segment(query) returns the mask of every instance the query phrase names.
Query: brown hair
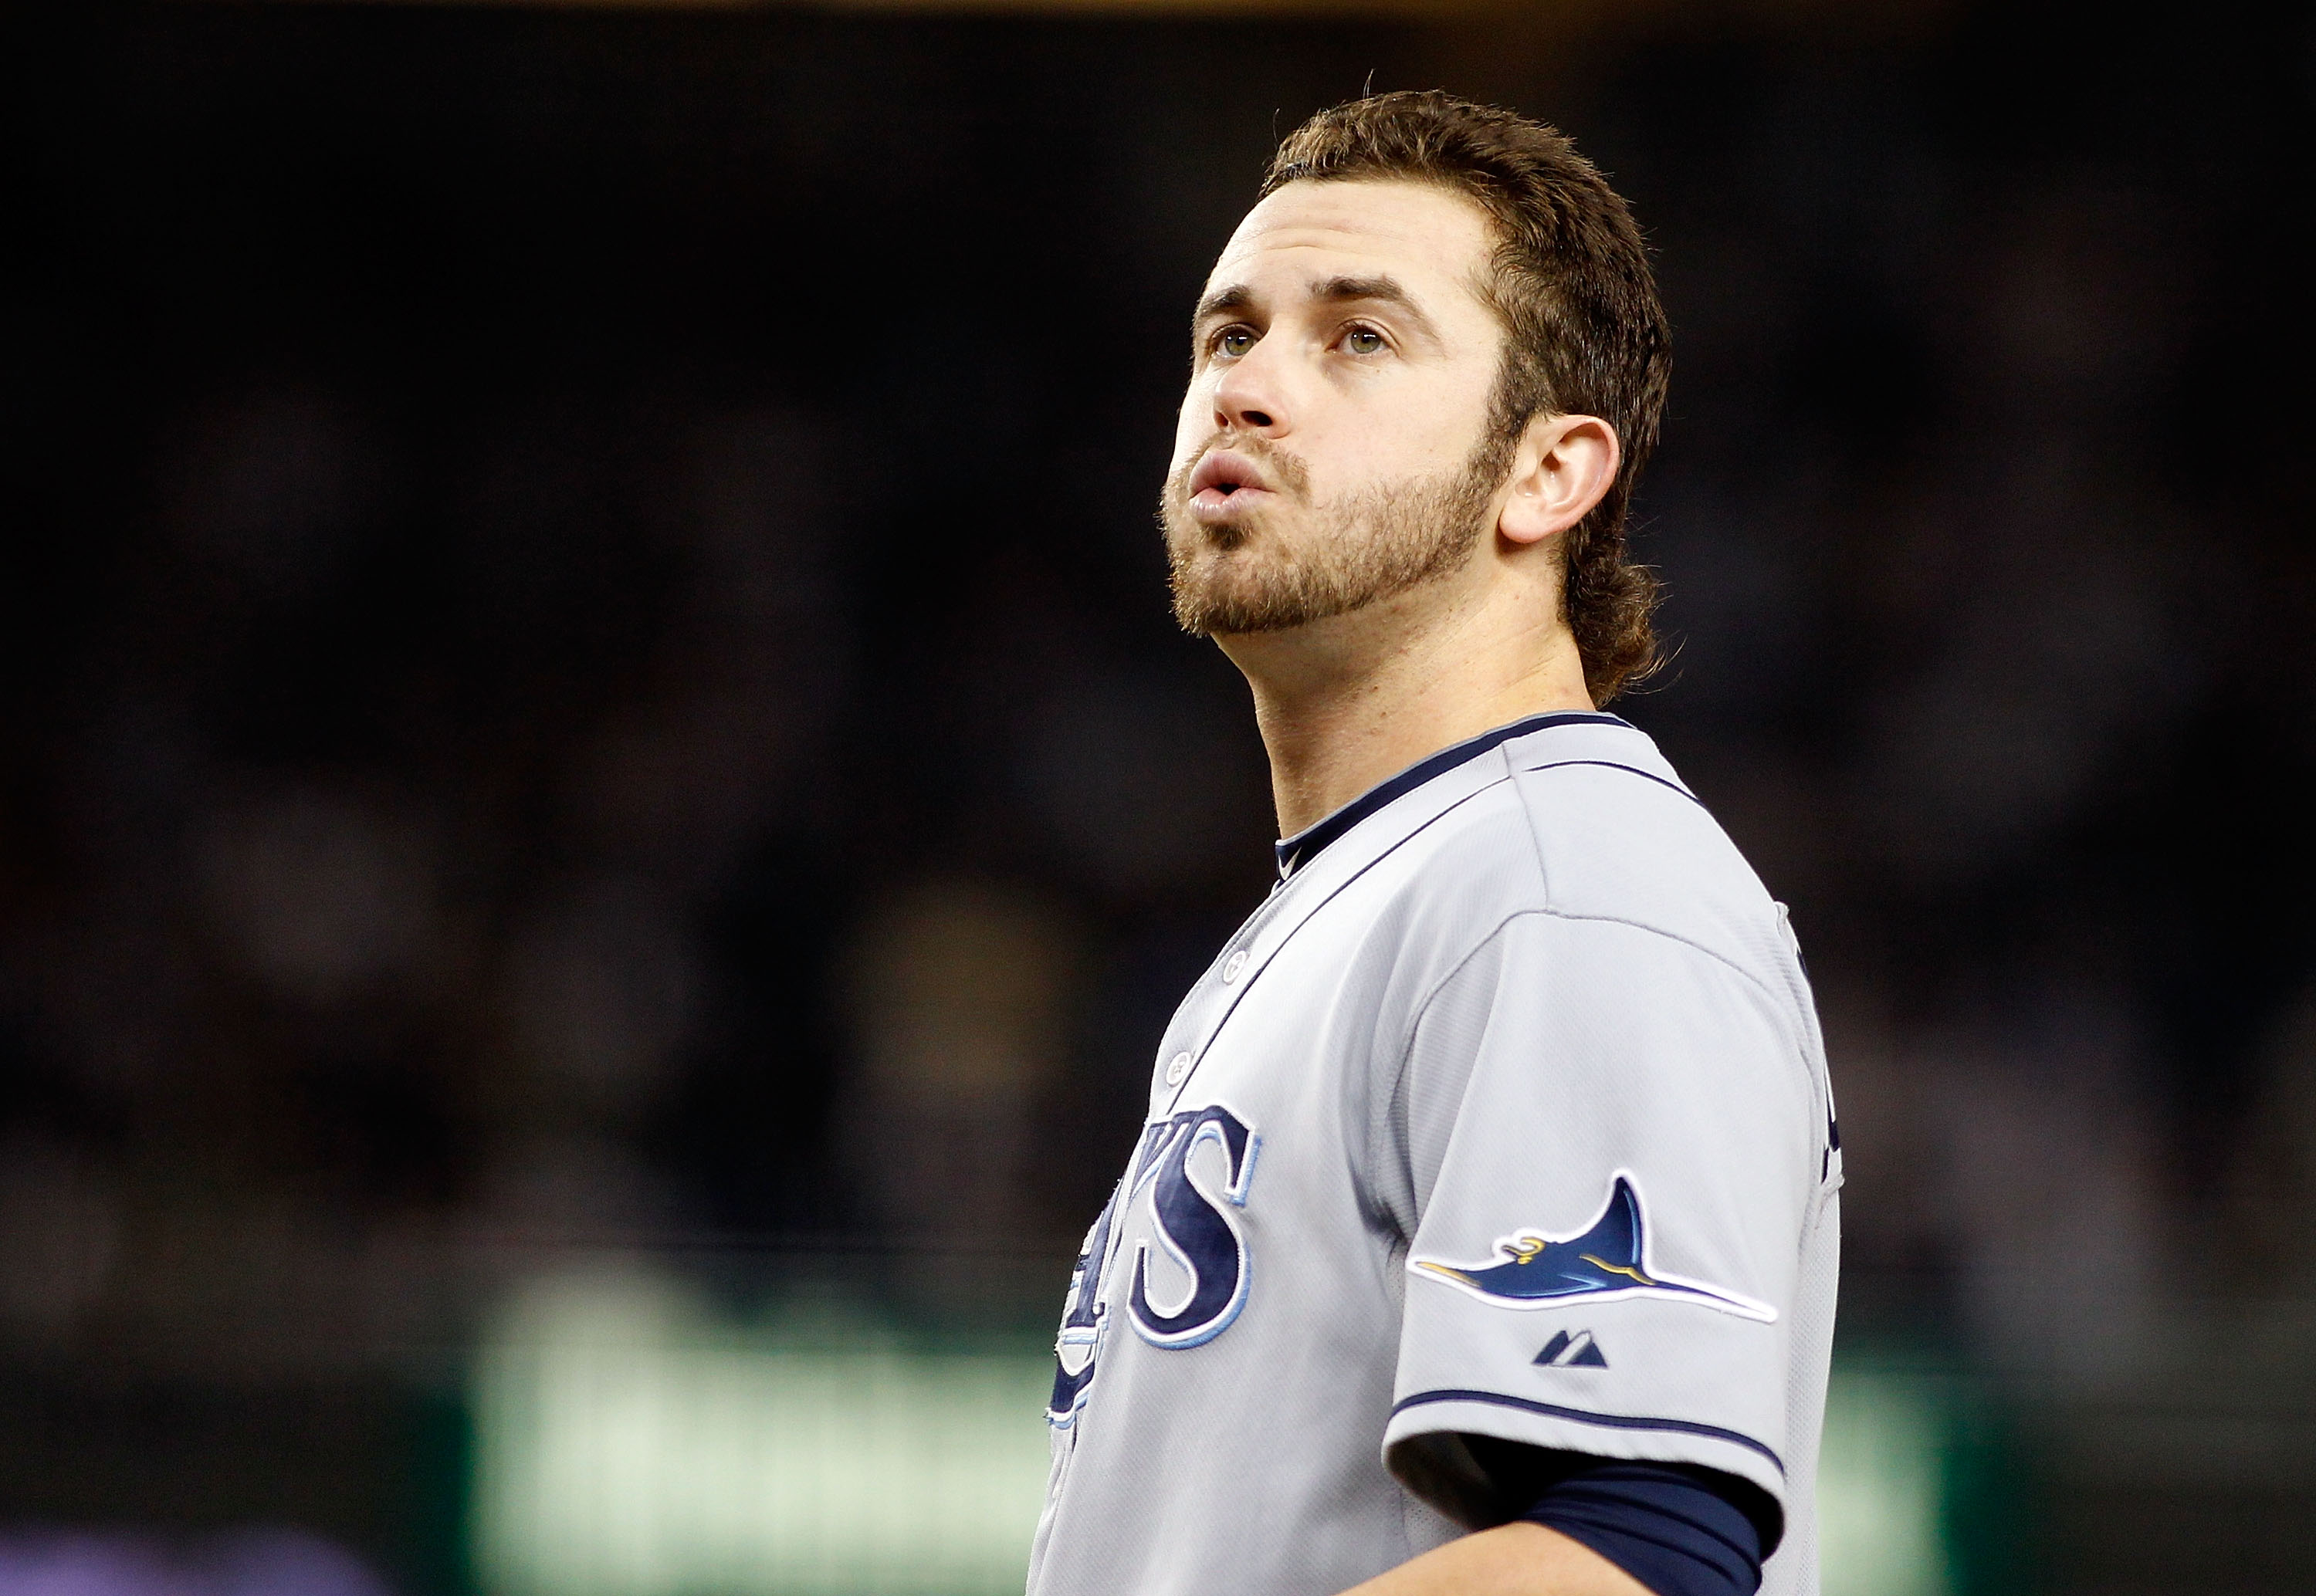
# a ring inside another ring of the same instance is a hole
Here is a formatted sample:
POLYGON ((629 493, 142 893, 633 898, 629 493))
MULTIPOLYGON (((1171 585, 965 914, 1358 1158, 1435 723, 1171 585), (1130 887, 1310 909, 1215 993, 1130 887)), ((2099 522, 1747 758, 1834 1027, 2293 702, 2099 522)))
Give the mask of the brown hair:
POLYGON ((1593 701, 1602 704, 1655 669, 1660 656, 1651 621, 1660 592, 1652 572, 1628 561, 1624 528, 1632 486, 1657 439, 1670 364, 1669 331, 1639 229, 1624 200, 1561 132, 1510 112, 1430 91, 1378 94, 1320 111, 1281 143, 1261 185, 1264 197, 1293 182, 1403 178, 1441 184, 1470 198, 1488 215, 1498 237, 1484 295, 1506 324, 1505 353, 1492 403, 1490 442, 1505 451, 1536 414, 1597 414, 1617 430, 1623 465, 1601 501, 1563 538, 1563 613, 1576 641, 1593 701))

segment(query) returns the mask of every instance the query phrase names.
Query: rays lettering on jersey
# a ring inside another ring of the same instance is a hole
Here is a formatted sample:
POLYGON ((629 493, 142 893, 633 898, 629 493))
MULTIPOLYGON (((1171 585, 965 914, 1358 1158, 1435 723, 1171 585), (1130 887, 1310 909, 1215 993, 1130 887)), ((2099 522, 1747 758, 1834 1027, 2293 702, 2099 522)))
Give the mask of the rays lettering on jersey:
POLYGON ((1201 1345, 1226 1330, 1245 1306, 1252 1273, 1243 1231, 1234 1211, 1244 1206, 1260 1150, 1260 1136, 1228 1107, 1209 1104, 1146 1125, 1129 1173, 1091 1229, 1077 1261, 1056 1347, 1057 1367, 1047 1417, 1057 1426, 1067 1426, 1084 1405, 1094 1380, 1110 1312, 1104 1282, 1120 1217, 1145 1200, 1158 1244, 1188 1281, 1178 1299, 1168 1304, 1153 1286, 1149 1242, 1136 1240, 1126 1313, 1136 1334, 1153 1346, 1176 1351, 1201 1345), (1215 1149, 1207 1158, 1193 1158, 1201 1147, 1215 1149))

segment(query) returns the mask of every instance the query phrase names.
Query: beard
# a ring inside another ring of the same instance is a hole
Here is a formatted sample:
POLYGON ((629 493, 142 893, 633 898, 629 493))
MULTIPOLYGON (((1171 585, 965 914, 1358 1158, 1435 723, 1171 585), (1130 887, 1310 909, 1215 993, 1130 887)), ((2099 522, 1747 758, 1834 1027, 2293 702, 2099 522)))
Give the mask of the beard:
POLYGON ((1486 528, 1485 515, 1508 461, 1503 445, 1491 439, 1458 470, 1369 486, 1323 505, 1312 504, 1304 464, 1257 438, 1233 438, 1227 446, 1264 463, 1279 483, 1279 497, 1300 508, 1313 523, 1304 551, 1278 550, 1258 518, 1207 528, 1190 518, 1185 488, 1202 448, 1171 475, 1162 496, 1159 519, 1165 536, 1175 617, 1185 631, 1199 636, 1279 631, 1350 613, 1409 591, 1463 568, 1480 546, 1486 528))

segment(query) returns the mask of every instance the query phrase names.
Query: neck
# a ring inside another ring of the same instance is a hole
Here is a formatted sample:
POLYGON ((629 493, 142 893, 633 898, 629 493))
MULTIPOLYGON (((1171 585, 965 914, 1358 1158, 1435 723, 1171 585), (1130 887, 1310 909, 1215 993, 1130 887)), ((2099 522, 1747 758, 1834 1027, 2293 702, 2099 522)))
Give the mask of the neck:
POLYGON ((1496 726, 1540 713, 1592 709, 1575 643, 1557 615, 1556 594, 1540 595, 1524 584, 1450 579, 1364 609, 1280 632, 1235 634, 1217 640, 1249 679, 1270 765, 1279 835, 1291 837, 1387 777, 1432 753, 1496 726))

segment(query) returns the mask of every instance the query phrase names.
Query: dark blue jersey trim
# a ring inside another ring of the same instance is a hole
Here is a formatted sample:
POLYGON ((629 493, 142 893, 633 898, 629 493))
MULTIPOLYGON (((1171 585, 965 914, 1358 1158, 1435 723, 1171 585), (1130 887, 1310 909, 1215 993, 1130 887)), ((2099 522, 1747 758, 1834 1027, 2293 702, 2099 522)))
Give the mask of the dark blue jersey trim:
POLYGON ((1692 1434, 1728 1441, 1750 1450, 1768 1459, 1783 1476, 1786 1468, 1777 1453, 1764 1443, 1736 1431, 1686 1420, 1600 1414, 1485 1391, 1464 1389, 1443 1389, 1418 1393, 1394 1404, 1391 1415, 1419 1406, 1443 1403, 1464 1402, 1499 1405, 1555 1418, 1610 1428, 1692 1434))
POLYGON ((1556 712, 1532 716, 1484 732, 1434 754, 1375 786, 1295 836, 1274 844, 1279 875, 1284 880, 1358 822, 1397 798, 1513 738, 1554 726, 1575 723, 1602 723, 1630 727, 1618 716, 1599 712, 1556 712))
POLYGON ((1615 761, 1595 759, 1557 761, 1530 768, 1536 770, 1554 769, 1572 767, 1592 767, 1616 769, 1637 776, 1663 786, 1702 806, 1702 801, 1679 784, 1632 766, 1615 761))

